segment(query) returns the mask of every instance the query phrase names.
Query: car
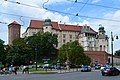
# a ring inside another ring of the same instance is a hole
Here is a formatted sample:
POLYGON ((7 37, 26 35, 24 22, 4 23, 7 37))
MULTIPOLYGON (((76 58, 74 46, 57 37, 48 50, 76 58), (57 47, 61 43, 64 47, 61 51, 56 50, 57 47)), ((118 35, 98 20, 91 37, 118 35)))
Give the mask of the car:
POLYGON ((91 71, 91 67, 89 66, 82 66, 81 71, 82 72, 90 72, 91 71))
POLYGON ((112 76, 119 75, 120 73, 120 72, 117 68, 113 67, 109 68, 105 67, 107 68, 103 68, 101 71, 102 76, 109 75, 107 76, 112 76))
POLYGON ((49 68, 51 66, 49 64, 45 64, 44 63, 43 68, 49 68))
POLYGON ((101 65, 97 65, 96 67, 95 65, 95 69, 100 69, 101 67, 101 65))

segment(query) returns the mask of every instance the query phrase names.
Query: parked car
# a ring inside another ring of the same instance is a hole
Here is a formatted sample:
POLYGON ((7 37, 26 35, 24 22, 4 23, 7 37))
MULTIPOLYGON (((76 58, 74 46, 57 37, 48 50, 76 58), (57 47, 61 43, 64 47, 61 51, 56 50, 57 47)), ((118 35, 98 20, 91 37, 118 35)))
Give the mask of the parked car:
POLYGON ((43 68, 50 68, 50 64, 45 64, 44 63, 43 68))
POLYGON ((116 68, 114 67, 108 68, 107 67, 101 70, 101 74, 104 76, 107 75, 112 76, 119 75, 120 73, 120 71, 116 68))
POLYGON ((82 66, 81 71, 82 72, 90 72, 91 71, 91 67, 89 66, 82 66))
POLYGON ((95 69, 100 69, 101 67, 101 65, 99 64, 95 66, 95 69))

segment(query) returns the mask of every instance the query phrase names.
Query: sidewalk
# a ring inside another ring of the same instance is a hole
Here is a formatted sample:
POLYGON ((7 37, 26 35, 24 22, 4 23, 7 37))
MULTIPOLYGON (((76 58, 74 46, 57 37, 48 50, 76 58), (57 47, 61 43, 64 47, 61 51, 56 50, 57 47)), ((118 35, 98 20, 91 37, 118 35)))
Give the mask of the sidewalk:
POLYGON ((76 69, 64 70, 57 70, 58 73, 65 73, 76 72, 80 72, 80 68, 78 69, 74 68, 76 69))

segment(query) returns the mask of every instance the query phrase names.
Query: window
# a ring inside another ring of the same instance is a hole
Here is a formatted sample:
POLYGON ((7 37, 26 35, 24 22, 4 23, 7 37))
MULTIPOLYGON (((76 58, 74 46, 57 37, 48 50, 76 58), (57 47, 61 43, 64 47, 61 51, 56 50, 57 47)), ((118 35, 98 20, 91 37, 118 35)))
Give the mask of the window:
POLYGON ((72 35, 69 35, 70 39, 72 39, 72 35))
POLYGON ((32 32, 33 35, 37 33, 36 32, 32 32))
POLYGON ((106 48, 106 47, 104 44, 104 52, 106 48))
POLYGON ((102 51, 102 45, 100 45, 100 51, 102 51))
POLYGON ((66 34, 63 34, 63 38, 66 38, 66 34))
POLYGON ((63 39, 63 43, 67 42, 65 41, 67 40, 63 39))
POLYGON ((78 39, 78 35, 75 35, 75 39, 78 39))
POLYGON ((72 40, 69 41, 72 42, 72 40))

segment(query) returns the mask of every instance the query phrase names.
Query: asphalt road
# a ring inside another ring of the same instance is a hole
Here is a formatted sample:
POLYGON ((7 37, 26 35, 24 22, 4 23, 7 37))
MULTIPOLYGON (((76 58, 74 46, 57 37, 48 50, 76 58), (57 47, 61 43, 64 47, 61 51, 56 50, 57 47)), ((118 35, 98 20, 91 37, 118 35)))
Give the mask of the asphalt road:
POLYGON ((118 76, 102 76, 100 72, 101 71, 93 71, 91 72, 73 72, 67 73, 53 74, 23 74, 19 73, 18 75, 11 74, 13 75, 0 75, 0 80, 120 80, 120 75, 118 76))

